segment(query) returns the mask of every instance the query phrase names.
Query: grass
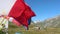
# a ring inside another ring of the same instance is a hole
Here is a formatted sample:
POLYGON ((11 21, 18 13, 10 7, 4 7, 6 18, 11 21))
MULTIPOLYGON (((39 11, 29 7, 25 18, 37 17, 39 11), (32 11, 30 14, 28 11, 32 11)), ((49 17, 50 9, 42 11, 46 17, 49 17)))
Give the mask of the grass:
POLYGON ((0 30, 0 34, 7 34, 5 32, 1 31, 0 30))
POLYGON ((9 25, 9 28, 8 33, 11 34, 15 34, 15 32, 20 32, 22 34, 60 34, 60 28, 47 28, 44 30, 37 30, 31 29, 33 26, 31 27, 30 25, 30 28, 28 31, 24 30, 25 29, 21 26, 22 27, 18 27, 12 24, 13 25, 9 25))

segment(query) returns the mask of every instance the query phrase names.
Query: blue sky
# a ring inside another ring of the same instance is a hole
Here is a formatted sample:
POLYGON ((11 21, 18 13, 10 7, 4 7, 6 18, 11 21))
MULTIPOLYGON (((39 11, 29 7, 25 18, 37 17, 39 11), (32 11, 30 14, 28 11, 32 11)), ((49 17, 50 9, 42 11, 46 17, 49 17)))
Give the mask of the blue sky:
POLYGON ((25 0, 25 1, 31 8, 35 13, 37 15, 31 19, 34 21, 41 20, 41 21, 46 19, 49 18, 59 15, 60 15, 60 0, 25 0))

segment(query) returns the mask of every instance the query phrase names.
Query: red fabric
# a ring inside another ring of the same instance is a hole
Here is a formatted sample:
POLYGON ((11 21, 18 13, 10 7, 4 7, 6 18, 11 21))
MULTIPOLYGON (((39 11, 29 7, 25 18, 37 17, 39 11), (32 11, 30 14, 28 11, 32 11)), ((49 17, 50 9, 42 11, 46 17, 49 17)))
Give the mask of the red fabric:
POLYGON ((25 15, 24 16, 28 19, 29 19, 34 16, 35 16, 35 14, 31 9, 30 7, 26 5, 25 8, 25 12, 24 13, 25 15))
POLYGON ((24 3, 24 0, 17 0, 13 7, 12 8, 8 16, 15 18, 17 21, 23 25, 28 27, 28 19, 36 15, 34 13, 31 9, 31 8, 24 3))
POLYGON ((12 24, 16 24, 18 26, 22 25, 16 20, 14 18, 12 22, 14 23, 12 24))
POLYGON ((24 2, 21 0, 17 0, 14 5, 10 11, 9 16, 11 16, 15 18, 21 16, 22 13, 24 12, 25 8, 24 2))

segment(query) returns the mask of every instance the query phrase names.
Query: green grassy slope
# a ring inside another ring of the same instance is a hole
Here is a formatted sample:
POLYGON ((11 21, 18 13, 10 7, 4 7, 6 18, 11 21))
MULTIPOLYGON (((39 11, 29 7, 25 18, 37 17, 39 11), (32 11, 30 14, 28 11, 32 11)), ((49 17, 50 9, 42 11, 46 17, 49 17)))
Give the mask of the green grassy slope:
POLYGON ((30 28, 30 29, 28 31, 24 30, 25 29, 21 26, 22 27, 18 27, 12 24, 9 25, 9 31, 8 29, 9 32, 7 33, 11 34, 15 34, 15 32, 20 32, 22 34, 60 34, 60 28, 47 28, 44 30, 37 30, 31 29, 33 26, 34 28, 34 25, 30 25, 29 29, 30 28))

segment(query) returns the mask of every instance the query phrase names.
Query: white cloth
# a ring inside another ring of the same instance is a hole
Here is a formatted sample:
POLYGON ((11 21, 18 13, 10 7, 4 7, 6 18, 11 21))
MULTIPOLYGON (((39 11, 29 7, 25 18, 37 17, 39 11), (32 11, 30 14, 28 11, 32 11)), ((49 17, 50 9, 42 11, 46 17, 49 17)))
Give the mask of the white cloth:
POLYGON ((3 23, 5 23, 5 28, 8 28, 8 23, 9 23, 7 19, 4 19, 3 23))
POLYGON ((3 24, 5 25, 5 28, 8 28, 8 20, 3 17, 0 17, 0 25, 3 24))
POLYGON ((12 22, 13 20, 12 16, 11 18, 10 16, 9 21, 12 22))
POLYGON ((0 30, 4 27, 0 25, 0 30))

